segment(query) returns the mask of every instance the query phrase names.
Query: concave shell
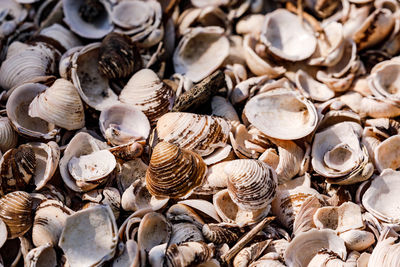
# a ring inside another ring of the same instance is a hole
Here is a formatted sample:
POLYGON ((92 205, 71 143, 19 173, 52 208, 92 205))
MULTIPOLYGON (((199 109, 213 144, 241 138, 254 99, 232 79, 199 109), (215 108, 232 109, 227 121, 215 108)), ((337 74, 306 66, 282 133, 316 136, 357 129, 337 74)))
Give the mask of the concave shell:
POLYGON ((210 195, 214 194, 223 189, 227 188, 228 182, 228 177, 225 173, 224 170, 225 166, 230 162, 228 161, 224 161, 210 166, 209 165, 206 177, 204 183, 193 191, 197 194, 204 195, 210 195))
POLYGON ((149 69, 142 69, 133 75, 121 92, 119 98, 121 102, 134 106, 143 112, 148 118, 152 125, 155 125, 156 121, 163 115, 171 110, 175 98, 173 90, 157 76, 155 72, 149 69))
POLYGON ((168 247, 165 256, 164 267, 183 266, 195 266, 202 263, 209 261, 214 255, 214 246, 211 244, 207 245, 206 243, 202 242, 186 242, 179 245, 175 244, 168 247))
POLYGON ((354 229, 347 231, 339 235, 345 242, 346 247, 350 250, 362 251, 366 249, 375 243, 375 239, 373 234, 370 232, 362 230, 357 229, 354 229))
POLYGON ((82 210, 68 217, 60 238, 59 245, 63 250, 68 262, 72 266, 99 266, 105 262, 113 258, 118 241, 118 229, 111 208, 107 206, 98 205, 93 207, 82 210))
POLYGON ((395 170, 400 167, 400 135, 393 135, 381 143, 374 149, 375 161, 375 165, 377 169, 381 172, 385 169, 390 168, 395 170))
POLYGON ((115 104, 103 110, 100 115, 99 122, 101 131, 103 135, 107 140, 107 141, 113 145, 120 145, 127 144, 131 142, 141 140, 145 140, 148 138, 150 131, 150 124, 145 114, 136 107, 125 104, 115 104))
POLYGON ((385 169, 380 175, 376 177, 372 180, 370 185, 363 195, 362 198, 362 203, 366 210, 368 211, 378 219, 388 223, 398 224, 400 221, 399 207, 398 209, 399 202, 398 198, 399 198, 398 188, 400 187, 400 172, 389 169, 385 169))
POLYGON ((31 196, 27 193, 23 191, 14 191, 0 198, 0 217, 7 226, 8 235, 8 239, 13 239, 19 237, 23 235, 31 228, 33 220, 33 216, 32 211, 33 200, 31 196))
POLYGON ((71 210, 60 201, 56 200, 48 199, 41 202, 39 206, 36 208, 32 230, 32 241, 35 246, 42 246, 48 243, 54 246, 58 244, 61 234, 66 222, 67 217, 74 213, 72 210, 71 210))
POLYGON ((112 79, 128 77, 138 70, 142 68, 142 60, 139 53, 138 49, 129 37, 125 35, 112 32, 105 37, 102 41, 100 49, 99 58, 99 71, 108 78, 112 79))
POLYGON ((42 266, 55 267, 57 266, 57 257, 56 252, 51 244, 45 244, 45 245, 37 247, 33 249, 31 249, 24 259, 25 263, 25 266, 34 267, 38 266, 38 267, 42 266))
POLYGON ((80 50, 74 53, 71 59, 71 76, 73 83, 78 90, 78 92, 84 102, 93 108, 100 111, 113 104, 118 103, 118 97, 110 88, 106 77, 101 75, 98 69, 99 64, 98 60, 101 43, 91 43, 80 50))
POLYGON ((190 195, 193 189, 198 186, 203 182, 207 168, 205 163, 199 155, 191 151, 184 149, 182 149, 172 144, 165 142, 160 142, 155 146, 146 175, 146 186, 151 194, 157 197, 165 197, 178 198, 190 195))
POLYGON ((228 191, 233 201, 241 208, 245 210, 258 210, 267 207, 275 197, 277 185, 277 173, 267 164, 258 160, 244 159, 232 160, 225 166, 224 171, 228 176, 228 191))
POLYGON ((326 230, 320 230, 312 229, 312 230, 298 234, 290 243, 285 252, 285 261, 288 266, 298 267, 305 266, 309 263, 316 254, 322 249, 327 249, 331 251, 341 258, 342 260, 346 259, 347 254, 345 245, 343 240, 332 230, 324 229, 326 230))
POLYGON ((139 252, 138 247, 136 241, 132 240, 127 240, 124 246, 124 248, 122 254, 115 258, 113 262, 113 267, 117 267, 128 266, 135 267, 140 265, 139 260, 140 262, 139 252))
POLYGON ((15 147, 17 145, 18 139, 18 135, 12 127, 11 121, 10 121, 8 117, 0 117, 0 151, 4 153, 8 150, 15 147))
POLYGON ((251 98, 245 105, 244 113, 248 121, 264 134, 271 137, 284 140, 292 140, 304 137, 313 132, 317 125, 318 119, 317 112, 313 104, 300 94, 298 92, 287 89, 281 88, 262 93, 251 98))
POLYGON ((223 62, 229 53, 229 42, 224 33, 224 29, 216 26, 204 27, 206 28, 199 27, 190 29, 183 37, 176 48, 173 57, 173 61, 175 72, 185 75, 194 82, 199 82, 217 69, 223 62))
POLYGON ((71 30, 80 36, 85 38, 94 39, 100 39, 113 30, 114 26, 113 26, 110 14, 110 2, 101 0, 99 1, 85 1, 63 0, 63 10, 65 18, 64 19, 65 23, 69 26, 71 30))
POLYGON ((298 61, 303 60, 311 56, 314 52, 317 45, 317 41, 311 28, 306 21, 299 23, 299 17, 284 9, 278 9, 273 12, 266 14, 262 32, 260 37, 261 41, 265 44, 272 53, 281 58, 291 61, 298 61))
POLYGON ((29 107, 29 115, 32 117, 38 117, 48 122, 69 130, 75 130, 84 127, 85 123, 84 107, 76 88, 71 82, 64 79, 57 79, 52 86, 48 87, 45 91, 36 96, 32 101, 29 107))
POLYGON ((25 136, 33 138, 49 140, 53 139, 59 134, 59 129, 54 125, 43 120, 39 118, 33 118, 28 115, 29 106, 34 97, 48 88, 44 85, 35 83, 27 83, 16 88, 11 94, 7 102, 6 107, 8 116, 13 126, 16 131, 25 136))
POLYGON ((302 70, 299 70, 296 74, 296 85, 300 91, 302 91, 304 95, 305 95, 316 101, 326 101, 334 97, 335 96, 335 92, 330 89, 329 87, 324 84, 319 82, 314 79, 308 74, 302 70))
POLYGON ((157 130, 158 136, 161 140, 173 143, 183 148, 188 149, 202 156, 211 154, 216 148, 225 146, 227 141, 230 130, 230 124, 226 121, 224 119, 205 115, 200 115, 191 113, 177 112, 171 112, 162 116, 157 123, 157 130), (179 120, 179 125, 177 128, 176 124, 179 120))

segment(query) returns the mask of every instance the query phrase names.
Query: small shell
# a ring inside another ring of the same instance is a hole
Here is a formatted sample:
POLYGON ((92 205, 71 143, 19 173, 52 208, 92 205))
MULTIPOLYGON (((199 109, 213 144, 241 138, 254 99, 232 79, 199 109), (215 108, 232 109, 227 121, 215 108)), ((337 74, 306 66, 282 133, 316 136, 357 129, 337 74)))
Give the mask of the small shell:
POLYGON ((178 245, 174 244, 174 245, 168 247, 165 256, 164 267, 182 266, 194 266, 201 263, 209 261, 214 255, 214 248, 212 244, 208 245, 203 242, 188 242, 178 245))
POLYGON ((0 151, 4 153, 8 150, 15 147, 17 145, 18 139, 18 135, 12 127, 11 121, 6 117, 0 117, 0 151))
POLYGON ((57 79, 52 86, 48 88, 42 93, 36 96, 32 101, 29 107, 29 115, 32 117, 38 117, 48 122, 69 130, 75 130, 84 127, 85 123, 84 107, 76 88, 71 82, 64 79, 57 79))
POLYGON ((166 142, 159 142, 154 149, 146 175, 146 186, 151 194, 157 197, 167 197, 176 198, 188 196, 195 187, 199 186, 203 182, 207 168, 205 163, 199 155, 186 149, 181 149, 174 145, 166 142))
POLYGON ((140 264, 139 262, 140 260, 138 247, 136 241, 132 240, 127 240, 124 246, 124 248, 122 254, 115 258, 113 262, 113 267, 130 266, 139 266, 140 264))
POLYGON ((23 191, 14 191, 0 198, 0 217, 7 226, 8 235, 8 239, 13 239, 19 237, 23 235, 31 228, 33 220, 32 209, 33 201, 31 196, 27 193, 23 191))
POLYGON ((233 201, 241 208, 245 210, 258 210, 267 207, 275 197, 277 185, 277 173, 267 164, 258 160, 242 159, 231 161, 225 166, 224 171, 228 176, 228 191, 233 201))
POLYGON ((335 95, 334 91, 333 91, 327 86, 326 85, 315 80, 309 75, 305 72, 301 70, 299 70, 296 74, 296 85, 299 89, 301 91, 307 96, 314 100, 319 101, 326 101, 334 97, 335 95))

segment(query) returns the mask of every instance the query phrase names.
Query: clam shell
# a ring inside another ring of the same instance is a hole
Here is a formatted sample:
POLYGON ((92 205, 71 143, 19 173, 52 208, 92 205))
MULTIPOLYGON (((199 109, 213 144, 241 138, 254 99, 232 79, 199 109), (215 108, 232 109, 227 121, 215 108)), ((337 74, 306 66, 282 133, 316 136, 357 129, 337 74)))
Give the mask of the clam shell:
POLYGON ((164 266, 168 267, 177 266, 192 266, 209 261, 214 255, 214 248, 212 244, 208 245, 203 242, 186 242, 179 245, 174 244, 174 245, 168 247, 165 256, 164 266))
POLYGON ((227 223, 220 223, 218 224, 204 224, 202 230, 203 235, 206 240, 213 243, 217 245, 225 243, 230 244, 234 243, 235 242, 240 238, 243 233, 243 231, 240 227, 235 224, 227 223))
POLYGON ((168 85, 161 81, 155 72, 149 69, 142 69, 133 75, 121 92, 120 97, 120 101, 136 107, 143 112, 148 118, 152 125, 154 125, 160 117, 171 110, 175 98, 173 90, 168 85))
POLYGON ((120 214, 121 201, 121 197, 119 192, 117 188, 111 187, 106 187, 103 189, 96 189, 88 192, 82 195, 82 200, 89 201, 91 202, 87 203, 86 203, 85 207, 88 206, 88 207, 93 206, 97 204, 108 205, 112 210, 115 218, 118 219, 120 214))
POLYGON ((117 227, 114 216, 110 207, 108 206, 97 205, 93 207, 79 211, 67 218, 65 226, 61 234, 59 245, 63 251, 68 261, 71 266, 98 266, 102 264, 106 261, 112 259, 114 255, 118 240, 117 227))
POLYGON ((6 225, 8 233, 8 239, 13 239, 19 237, 23 235, 31 228, 33 220, 32 208, 33 202, 32 197, 27 193, 23 191, 14 191, 0 198, 0 217, 6 225))
POLYGON ((39 267, 45 265, 49 267, 56 267, 57 265, 57 257, 56 252, 52 245, 50 244, 45 244, 45 245, 31 249, 25 258, 25 265, 30 267, 34 267, 38 266, 39 267))
POLYGON ((52 44, 57 48, 64 51, 81 45, 81 42, 76 35, 64 27, 57 23, 55 23, 48 27, 42 29, 39 34, 40 35, 39 39, 44 38, 49 40, 50 44, 52 44))
POLYGON ((4 153, 8 150, 15 147, 17 145, 18 139, 18 134, 13 130, 11 122, 8 117, 0 117, 0 151, 4 153))
POLYGON ((258 160, 242 159, 230 161, 225 167, 224 170, 228 177, 228 191, 231 197, 232 201, 236 203, 241 208, 245 210, 258 210, 267 207, 275 197, 277 185, 277 173, 267 164, 258 160))
POLYGON ((124 245, 124 249, 121 255, 120 255, 114 260, 112 265, 113 267, 132 266, 132 267, 141 265, 140 264, 140 260, 138 247, 136 241, 132 240, 128 240, 124 245))
POLYGON ((161 142, 156 145, 153 151, 148 169, 146 175, 146 186, 151 194, 157 197, 165 197, 178 198, 190 195, 194 188, 202 184, 207 168, 205 163, 199 155, 186 149, 182 149, 172 144, 165 142, 161 142))
POLYGON ((399 146, 400 142, 400 135, 393 135, 381 143, 374 149, 375 161, 375 165, 377 169, 381 172, 385 169, 389 168, 395 170, 400 167, 400 150, 399 146))
POLYGON ((284 140, 289 140, 298 139, 306 136, 315 130, 318 120, 317 112, 313 104, 306 99, 305 97, 294 91, 282 88, 273 90, 257 95, 249 100, 245 106, 244 113, 248 121, 264 134, 271 137, 284 140))
POLYGON ((64 79, 57 79, 54 84, 33 99, 29 107, 29 115, 32 117, 38 117, 48 122, 69 130, 75 130, 84 127, 85 123, 84 107, 76 88, 71 82, 64 79))
POLYGON ((185 223, 177 223, 172 225, 172 232, 171 237, 169 241, 169 245, 176 244, 178 245, 184 242, 189 242, 204 241, 203 235, 201 230, 198 229, 197 226, 191 223, 183 222, 185 223))
POLYGON ((217 147, 225 147, 230 129, 230 125, 224 120, 220 118, 204 115, 180 112, 172 112, 164 115, 157 121, 157 129, 158 139, 175 144, 182 148, 188 149, 202 156, 211 154, 217 147), (178 128, 174 123, 178 121, 180 122, 178 128))
POLYGON ((367 248, 375 243, 375 239, 373 234, 370 232, 362 230, 354 229, 352 229, 339 235, 345 242, 346 247, 350 250, 361 251, 365 250, 367 248))
POLYGON ((309 75, 305 72, 301 70, 299 70, 296 74, 296 85, 303 93, 304 94, 314 100, 319 101, 326 101, 334 97, 335 95, 334 91, 333 91, 327 86, 326 85, 315 80, 309 75))

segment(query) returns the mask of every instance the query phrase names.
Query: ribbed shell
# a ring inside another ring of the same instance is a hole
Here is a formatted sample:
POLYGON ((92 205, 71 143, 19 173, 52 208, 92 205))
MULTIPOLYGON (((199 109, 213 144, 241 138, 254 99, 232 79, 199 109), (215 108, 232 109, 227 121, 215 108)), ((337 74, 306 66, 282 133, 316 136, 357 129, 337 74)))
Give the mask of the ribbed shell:
POLYGON ((11 125, 11 124, 10 120, 6 117, 0 117, 0 151, 4 153, 8 150, 15 147, 17 145, 18 139, 18 135, 14 130, 11 125))
POLYGON ((255 210, 263 208, 269 205, 275 197, 277 185, 277 173, 267 164, 258 160, 242 159, 234 160, 225 166, 224 171, 228 176, 228 192, 234 202, 240 207, 246 210, 255 210))
POLYGON ((200 156, 197 154, 188 150, 179 148, 175 145, 165 142, 160 142, 155 146, 146 175, 146 186, 151 194, 157 197, 167 197, 176 198, 188 196, 194 188, 200 185, 203 181, 206 171, 206 165, 200 156))
POLYGON ((220 223, 218 224, 204 224, 202 230, 203 234, 207 241, 211 242, 217 245, 225 243, 230 244, 238 240, 241 236, 243 232, 240 227, 235 224, 225 223, 220 223))
POLYGON ((34 98, 29 107, 29 115, 33 117, 38 117, 48 122, 52 123, 68 130, 74 130, 82 128, 85 124, 84 107, 76 88, 71 82, 61 78, 56 80, 53 85, 45 90, 45 91, 34 98))
POLYGON ((221 118, 204 115, 200 115, 191 113, 176 112, 166 114, 159 119, 157 123, 157 132, 160 139, 174 144, 197 153, 202 156, 211 154, 216 148, 225 146, 229 136, 230 129, 230 125, 228 122, 221 118))
POLYGON ((190 266, 195 266, 198 264, 205 262, 209 260, 213 257, 214 253, 213 247, 209 246, 203 242, 186 242, 179 245, 174 244, 169 246, 165 254, 164 266, 167 267, 190 266))
POLYGON ((149 69, 142 69, 132 76, 122 91, 119 98, 121 102, 133 105, 145 113, 152 125, 154 125, 160 117, 171 110, 174 100, 174 92, 168 85, 162 82, 155 72, 149 69))
POLYGON ((184 222, 182 223, 177 223, 172 225, 172 233, 171 237, 169 241, 169 244, 178 244, 178 245, 184 242, 195 241, 204 241, 204 239, 201 231, 195 225, 191 223, 184 222))
POLYGON ((0 200, 0 217, 7 226, 8 234, 8 238, 11 239, 22 236, 24 234, 31 228, 33 219, 32 208, 33 203, 32 198, 29 194, 23 191, 16 191, 3 196, 0 200))

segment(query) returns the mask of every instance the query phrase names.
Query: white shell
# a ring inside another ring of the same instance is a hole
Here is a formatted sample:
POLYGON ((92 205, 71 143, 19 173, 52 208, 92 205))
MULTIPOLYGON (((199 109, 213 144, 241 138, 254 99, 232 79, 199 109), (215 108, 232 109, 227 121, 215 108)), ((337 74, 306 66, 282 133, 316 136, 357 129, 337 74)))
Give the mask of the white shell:
POLYGON ((51 244, 45 244, 45 245, 31 249, 24 259, 25 263, 25 266, 34 267, 38 267, 42 266, 55 267, 57 266, 57 257, 56 252, 51 244))
POLYGON ((8 150, 15 147, 17 145, 18 139, 18 135, 12 127, 11 121, 10 121, 8 117, 0 117, 0 151, 4 153, 8 150))
POLYGON ((379 144, 374 150, 375 160, 375 165, 377 169, 381 172, 385 169, 390 168, 395 170, 400 167, 400 135, 393 135, 379 144))
POLYGON ((44 36, 53 40, 63 47, 66 51, 67 50, 71 48, 76 47, 81 45, 81 42, 76 35, 75 35, 70 31, 64 27, 59 24, 55 23, 50 26, 45 28, 40 31, 40 36, 44 36))
POLYGON ((296 85, 303 94, 309 97, 314 100, 319 101, 326 101, 334 97, 335 96, 335 92, 330 89, 329 87, 324 84, 319 82, 312 78, 312 77, 302 70, 299 70, 296 74, 296 85))

